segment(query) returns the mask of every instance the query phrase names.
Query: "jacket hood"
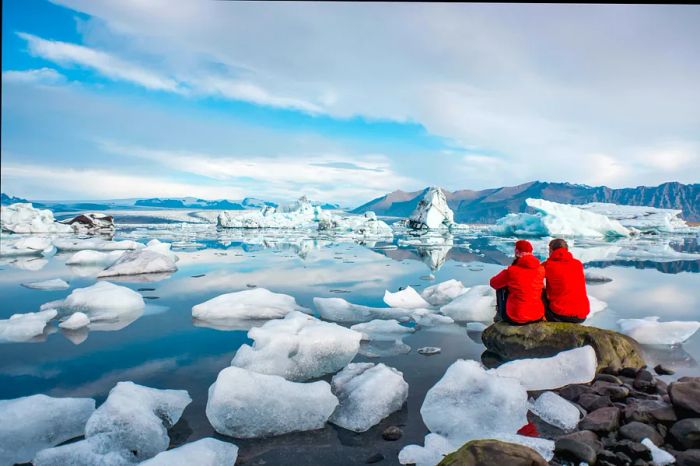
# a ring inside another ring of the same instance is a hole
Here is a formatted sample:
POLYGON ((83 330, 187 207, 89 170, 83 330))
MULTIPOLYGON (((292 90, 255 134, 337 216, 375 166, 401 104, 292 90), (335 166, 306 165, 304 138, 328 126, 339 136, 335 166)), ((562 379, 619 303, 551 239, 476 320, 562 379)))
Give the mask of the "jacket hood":
POLYGON ((531 269, 536 268, 540 266, 540 262, 537 257, 531 254, 528 254, 517 259, 515 266, 531 269))
POLYGON ((573 259, 572 255, 567 249, 563 248, 558 248, 552 252, 549 258, 550 260, 557 261, 568 261, 573 259))

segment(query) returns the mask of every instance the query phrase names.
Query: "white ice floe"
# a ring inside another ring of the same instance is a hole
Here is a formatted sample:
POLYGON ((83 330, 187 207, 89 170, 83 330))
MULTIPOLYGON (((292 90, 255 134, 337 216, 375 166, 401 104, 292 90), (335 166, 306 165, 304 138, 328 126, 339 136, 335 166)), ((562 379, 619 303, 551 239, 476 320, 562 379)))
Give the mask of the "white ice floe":
POLYGON ((333 323, 324 322, 306 314, 293 310, 283 319, 272 320, 260 327, 251 329, 247 336, 254 341, 253 346, 243 345, 239 348, 231 363, 234 366, 245 368, 263 374, 279 375, 289 380, 301 381, 335 372, 347 365, 357 354, 362 334, 333 323))
POLYGON ((389 306, 393 308, 409 309, 426 308, 430 307, 430 305, 414 288, 407 286, 406 288, 394 293, 385 290, 383 301, 389 306))
POLYGON ((401 322, 409 321, 416 310, 410 309, 384 308, 379 308, 353 304, 342 298, 324 298, 316 297, 313 299, 314 305, 319 312, 320 317, 325 320, 347 323, 366 322, 376 319, 395 319, 401 322))
POLYGON ((140 463, 140 466, 190 466, 194 465, 201 466, 234 466, 238 455, 238 447, 231 443, 225 442, 211 438, 204 438, 161 453, 152 458, 140 463))
POLYGON ((103 252, 92 250, 80 250, 66 260, 66 265, 79 265, 77 266, 93 265, 105 267, 108 267, 115 263, 126 251, 124 250, 116 250, 107 252, 103 252))
POLYGON ((31 236, 20 236, 18 239, 17 235, 2 235, 0 242, 0 256, 10 257, 17 256, 25 256, 40 255, 52 252, 53 246, 51 239, 45 237, 31 236))
POLYGON ((431 306, 444 306, 459 296, 467 292, 468 290, 459 280, 451 279, 444 282, 425 288, 421 294, 421 295, 431 306))
POLYGON ((56 398, 40 394, 8 400, 0 400, 0 465, 7 465, 31 462, 38 451, 49 448, 84 434, 86 422, 95 410, 95 400, 88 398, 56 398))
POLYGON ((577 427, 581 414, 578 408, 570 402, 553 392, 548 391, 541 394, 531 405, 531 410, 544 421, 565 431, 572 431, 577 427))
POLYGON ((89 287, 74 289, 66 299, 47 303, 41 306, 41 310, 55 308, 63 314, 67 314, 79 311, 85 313, 92 322, 104 320, 105 321, 117 319, 124 314, 141 314, 145 306, 142 296, 129 288, 104 281, 100 281, 89 287))
POLYGON ((14 233, 69 233, 73 232, 71 226, 62 224, 55 221, 53 214, 49 209, 37 209, 33 207, 31 203, 16 203, 14 204, 0 206, 0 222, 2 230, 14 233))
POLYGON ((377 319, 369 322, 356 324, 350 327, 352 330, 362 333, 362 339, 367 341, 376 340, 390 341, 400 339, 409 334, 413 333, 415 329, 401 325, 397 320, 383 320, 377 319))
POLYGON ((363 213, 365 215, 343 216, 338 216, 330 214, 324 214, 319 218, 318 227, 318 231, 341 235, 345 235, 375 238, 373 237, 388 238, 393 236, 393 230, 389 225, 382 221, 377 219, 376 215, 372 211, 363 213))
POLYGON ((672 455, 666 451, 658 447, 648 438, 645 438, 640 442, 649 449, 651 453, 652 457, 653 464, 656 466, 665 466, 676 462, 676 458, 672 455))
POLYGON ((700 322, 696 321, 679 321, 659 322, 659 316, 651 316, 641 319, 622 319, 618 320, 618 324, 622 333, 629 336, 641 344, 658 345, 672 345, 681 343, 689 339, 700 327, 700 322))
POLYGON ((79 251, 83 250, 104 251, 127 250, 131 250, 143 248, 143 244, 132 240, 110 241, 99 238, 81 239, 76 239, 61 238, 54 240, 53 245, 60 251, 79 251))
POLYGON ((236 367, 228 367, 219 372, 217 379, 209 389, 206 411, 207 418, 218 433, 238 438, 256 438, 284 434, 289 432, 313 430, 322 428, 338 404, 338 399, 332 394, 330 385, 324 381, 309 383, 290 382, 279 376, 262 374, 236 367))
POLYGON ((255 288, 253 289, 223 294, 192 307, 192 316, 200 320, 245 319, 279 319, 294 311, 306 312, 309 310, 297 304, 294 297, 284 294, 272 292, 264 288, 255 288))
POLYGON ((81 312, 75 312, 67 319, 63 321, 59 324, 59 327, 69 330, 75 330, 86 327, 90 324, 90 320, 87 315, 81 312))
POLYGON ((21 285, 27 288, 41 290, 61 290, 69 288, 69 284, 65 281, 57 278, 58 279, 53 279, 35 282, 25 283, 21 285))
POLYGON ((85 440, 75 443, 45 450, 39 453, 35 461, 36 465, 128 464, 148 459, 167 449, 170 442, 167 430, 179 420, 186 406, 192 401, 186 390, 164 390, 147 387, 128 382, 119 382, 110 392, 105 402, 90 416, 85 427, 85 440))
POLYGON ((657 208, 644 206, 619 205, 608 203, 589 203, 577 207, 584 210, 602 215, 615 220, 627 228, 633 228, 640 231, 678 232, 691 231, 688 225, 680 216, 683 210, 657 208))
POLYGON ((441 348, 437 347, 422 347, 417 350, 417 353, 424 355, 432 355, 437 354, 441 352, 441 348))
POLYGON ((408 385, 405 381, 402 373, 395 369, 382 364, 364 363, 351 363, 333 377, 331 384, 333 394, 337 396, 339 404, 330 418, 330 422, 346 429, 358 432, 364 432, 392 413, 400 409, 408 396, 408 385))
POLYGON ((488 371, 492 374, 503 377, 517 379, 528 391, 543 390, 552 390, 570 384, 581 384, 591 382, 596 374, 597 359, 594 349, 589 345, 584 347, 563 351, 552 357, 545 358, 520 359, 507 362, 496 368, 488 371))
POLYGON ((629 236, 631 232, 617 221, 596 213, 581 209, 575 206, 537 199, 528 198, 525 203, 531 208, 536 210, 536 214, 522 213, 509 214, 498 220, 492 230, 494 234, 505 236, 561 236, 594 237, 602 238, 607 236, 618 237, 629 236))
POLYGON ((590 304, 589 318, 597 313, 602 311, 606 309, 608 305, 603 301, 598 299, 591 295, 588 295, 589 304, 590 304))
POLYGON ((450 317, 440 314, 430 309, 414 309, 411 315, 411 319, 419 326, 424 327, 430 327, 442 325, 446 325, 454 323, 454 320, 450 317))
POLYGON ((54 309, 47 309, 39 312, 31 313, 14 314, 8 319, 0 320, 0 341, 17 342, 27 341, 42 334, 48 322, 57 316, 57 311, 54 309))
POLYGON ((605 275, 596 271, 587 270, 584 275, 585 275, 585 280, 587 284, 599 284, 611 282, 613 279, 605 275))
POLYGON ((98 274, 99 278, 130 275, 153 274, 169 274, 178 270, 171 256, 145 248, 137 250, 124 252, 112 265, 98 274))
POLYGON ((292 204, 285 206, 281 206, 277 208, 268 206, 263 207, 260 211, 250 212, 226 211, 221 212, 218 216, 217 221, 218 226, 228 228, 261 229, 265 228, 280 229, 309 229, 317 227, 316 222, 318 221, 322 211, 321 207, 312 205, 310 201, 304 196, 292 204))
POLYGON ((170 258, 173 262, 177 262, 179 259, 177 255, 171 250, 172 243, 162 242, 157 239, 152 239, 146 244, 145 251, 150 251, 158 253, 166 256, 170 258))
POLYGON ((414 229, 431 229, 448 228, 454 224, 454 215, 452 211, 448 206, 446 197, 441 188, 431 187, 420 201, 408 220, 408 227, 414 229))
POLYGON ((75 233, 83 235, 90 234, 107 234, 112 233, 116 230, 113 217, 109 215, 100 213, 83 213, 71 219, 60 222, 65 224, 70 225, 75 233))
POLYGON ((470 288, 449 303, 440 308, 440 312, 450 317, 456 321, 477 321, 484 322, 492 320, 496 312, 496 296, 495 291, 489 285, 480 285, 470 288))

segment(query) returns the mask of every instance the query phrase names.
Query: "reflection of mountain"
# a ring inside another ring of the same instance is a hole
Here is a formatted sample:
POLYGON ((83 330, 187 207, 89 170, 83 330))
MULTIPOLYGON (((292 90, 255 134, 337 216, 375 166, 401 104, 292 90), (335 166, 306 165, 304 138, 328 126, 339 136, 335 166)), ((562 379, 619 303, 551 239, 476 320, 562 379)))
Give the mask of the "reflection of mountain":
POLYGON ((641 269, 655 269, 663 273, 674 274, 685 272, 700 273, 700 260, 690 261, 680 261, 664 262, 646 261, 624 260, 613 260, 611 261, 595 261, 586 263, 587 266, 598 268, 602 268, 614 266, 627 267, 641 269))
POLYGON ((492 264, 509 265, 513 260, 498 250, 482 251, 482 255, 464 248, 454 247, 448 246, 446 251, 443 256, 443 251, 439 249, 419 246, 407 246, 396 249, 375 249, 374 251, 396 261, 411 260, 422 261, 435 270, 439 269, 448 260, 464 263, 476 262, 492 264), (431 264, 439 264, 438 267, 433 268, 431 264))

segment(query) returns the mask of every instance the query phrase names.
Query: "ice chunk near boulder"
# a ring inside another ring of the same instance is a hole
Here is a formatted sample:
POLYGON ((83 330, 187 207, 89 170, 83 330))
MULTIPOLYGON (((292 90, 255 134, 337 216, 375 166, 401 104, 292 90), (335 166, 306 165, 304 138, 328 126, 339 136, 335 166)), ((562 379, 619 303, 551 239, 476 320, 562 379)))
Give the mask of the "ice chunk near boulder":
POLYGON ((487 327, 483 322, 467 322, 466 327, 467 331, 478 333, 480 333, 484 331, 487 327))
POLYGON ((37 281, 39 282, 24 283, 21 285, 27 288, 41 290, 61 290, 69 288, 69 284, 61 279, 49 279, 51 280, 37 281))
POLYGON ((209 390, 206 412, 207 418, 218 433, 238 438, 253 438, 280 435, 288 432, 313 430, 322 428, 338 404, 338 399, 332 394, 330 385, 324 381, 309 383, 301 383, 291 382, 279 376, 263 374, 232 366, 222 370, 209 390))
POLYGON ((390 341, 400 339, 409 334, 413 333, 415 329, 401 325, 397 320, 383 320, 378 319, 365 323, 355 324, 349 328, 362 334, 362 340, 368 340, 366 341, 377 340, 390 341))
POLYGON ((66 265, 77 265, 81 266, 86 265, 97 265, 105 267, 108 267, 115 263, 125 252, 125 250, 116 250, 108 252, 102 252, 91 250, 80 250, 66 260, 66 265))
POLYGON ((543 358, 520 359, 507 362, 496 368, 488 372, 501 377, 517 379, 528 391, 543 390, 552 390, 570 384, 581 384, 591 382, 595 376, 597 363, 596 353, 592 347, 588 346, 563 351, 552 357, 543 358))
POLYGON ((454 320, 450 317, 438 313, 429 309, 414 309, 410 318, 419 326, 424 327, 430 327, 442 325, 448 325, 454 323, 454 320))
POLYGON ((691 231, 688 225, 680 216, 683 210, 657 208, 653 207, 641 206, 620 205, 609 203, 599 203, 595 202, 578 206, 577 207, 584 210, 602 215, 615 220, 627 228, 632 228, 644 232, 652 231, 665 232, 676 232, 691 231))
POLYGON ((425 229, 430 229, 449 228, 454 222, 454 214, 448 205, 446 197, 441 188, 431 187, 427 191, 409 218, 408 223, 409 228, 418 230, 425 229))
POLYGON ((81 312, 75 312, 67 319, 60 323, 59 322, 59 327, 69 330, 75 330, 86 327, 90 324, 90 320, 87 315, 81 312))
POLYGON ((602 311, 607 308, 607 303, 603 301, 598 299, 591 295, 588 295, 589 303, 590 305, 589 310, 590 308, 588 319, 597 313, 602 311))
POLYGON ((416 445, 407 445, 400 451, 398 457, 400 464, 414 464, 417 466, 435 466, 448 454, 460 447, 455 446, 446 438, 433 432, 425 436, 424 446, 416 445))
POLYGON ((553 392, 548 391, 541 394, 531 405, 531 410, 544 421, 554 426, 566 431, 572 431, 577 427, 581 414, 578 408, 570 402, 553 392))
POLYGON ((599 284, 611 282, 612 278, 595 271, 587 270, 585 273, 585 280, 587 284, 599 284))
POLYGON ((87 213, 83 214, 80 214, 71 219, 60 222, 71 226, 73 230, 76 234, 107 234, 112 233, 116 230, 113 217, 107 214, 95 213, 87 213))
POLYGON ((234 465, 238 455, 238 448, 236 445, 211 438, 206 438, 160 453, 152 458, 140 463, 140 466, 211 466, 234 465))
POLYGON ((84 434, 86 422, 95 410, 95 400, 88 398, 56 398, 39 394, 8 400, 0 400, 0 464, 5 465, 31 462, 38 451, 49 448, 84 434))
POLYGON ((35 209, 31 203, 17 203, 13 204, 0 206, 0 222, 2 230, 14 233, 21 233, 30 234, 37 233, 70 233, 74 230, 69 226, 56 222, 52 212, 47 209, 35 209))
POLYGON ((496 312, 496 296, 495 291, 489 285, 479 285, 468 289, 467 291, 457 297, 449 303, 440 308, 440 312, 452 318, 456 321, 477 321, 484 322, 492 320, 496 312))
POLYGON ((108 241, 100 238, 80 239, 74 239, 60 238, 55 240, 54 241, 54 246, 60 251, 79 251, 83 250, 104 251, 127 250, 142 249, 144 245, 138 242, 130 240, 114 241, 108 241))
POLYGON ((105 321, 118 319, 124 314, 130 315, 143 313, 145 305, 142 296, 129 288, 104 281, 100 281, 89 287, 74 289, 66 299, 47 303, 41 306, 41 310, 56 308, 64 314, 80 311, 86 314, 92 322, 104 320, 105 321))
POLYGON ((116 262, 106 269, 98 274, 99 278, 107 277, 148 274, 166 274, 178 271, 174 261, 170 255, 165 255, 146 248, 138 250, 125 252, 116 262))
POLYGON ((56 317, 57 313, 56 309, 47 309, 39 312, 15 314, 8 319, 0 320, 0 341, 17 342, 29 341, 35 337, 42 335, 47 324, 51 320, 56 317))
POLYGON ((652 457, 653 464, 657 466, 664 466, 675 463, 676 461, 675 457, 666 451, 658 447, 648 438, 644 438, 641 443, 650 450, 652 457))
POLYGON ((43 237, 32 236, 15 239, 12 234, 11 236, 3 236, 0 242, 0 256, 12 257, 13 256, 23 256, 40 255, 51 252, 53 245, 51 239, 43 237))
POLYGON ((679 321, 659 322, 659 316, 652 316, 641 319, 621 319, 617 321, 622 333, 629 336, 641 344, 656 345, 673 345, 682 343, 691 337, 700 327, 700 322, 696 321, 679 321))
POLYGON ((425 288, 421 294, 421 295, 431 306, 442 306, 447 304, 459 296, 467 292, 468 290, 459 280, 451 279, 444 282, 425 288))
POLYGON ((325 320, 347 323, 366 322, 375 319, 395 319, 401 322, 405 322, 411 319, 416 310, 412 309, 379 308, 353 304, 342 298, 324 298, 316 297, 313 299, 314 305, 319 312, 320 317, 325 320))
POLYGON ((383 299, 385 303, 391 307, 396 308, 408 309, 427 308, 431 305, 413 288, 408 285, 405 289, 392 293, 386 290, 383 299))
POLYGON ((247 336, 254 341, 253 346, 243 345, 239 348, 231 363, 234 366, 240 367, 264 374, 279 375, 289 380, 302 381, 338 371, 345 366, 354 358, 358 351, 362 334, 333 323, 324 322, 306 314, 293 310, 283 319, 272 320, 260 327, 251 329, 247 336))
POLYGON ((374 212, 368 211, 364 215, 346 216, 337 216, 329 214, 320 216, 318 224, 318 231, 339 234, 349 234, 353 236, 368 237, 380 237, 384 238, 393 237, 393 230, 389 225, 382 221, 378 220, 374 212))
POLYGON ((408 396, 408 385, 405 381, 402 373, 395 369, 382 364, 364 363, 351 363, 332 378, 331 387, 333 394, 337 396, 339 404, 329 419, 331 423, 355 432, 364 432, 394 412, 400 409, 408 396))
POLYGON ((264 288, 256 288, 242 291, 223 294, 192 307, 192 316, 197 319, 204 320, 238 319, 242 320, 249 319, 279 319, 294 311, 308 312, 308 309, 298 305, 294 297, 284 294, 272 292, 264 288))

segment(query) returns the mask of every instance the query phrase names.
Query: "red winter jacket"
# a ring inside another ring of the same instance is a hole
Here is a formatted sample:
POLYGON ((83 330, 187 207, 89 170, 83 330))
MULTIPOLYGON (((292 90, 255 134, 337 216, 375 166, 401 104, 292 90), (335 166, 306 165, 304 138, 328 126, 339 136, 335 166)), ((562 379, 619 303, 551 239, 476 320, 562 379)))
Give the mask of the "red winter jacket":
POLYGON ((546 273, 546 291, 550 310, 559 315, 584 319, 588 316, 590 309, 589 301, 587 296, 583 265, 579 260, 575 259, 567 249, 559 248, 552 252, 548 260, 543 263, 546 273))
POLYGON ((535 256, 529 254, 517 259, 515 263, 491 278, 490 285, 495 289, 508 287, 508 297, 506 303, 506 312, 509 318, 518 323, 525 323, 540 320, 544 317, 544 306, 542 300, 542 292, 544 285, 545 270, 535 256))

